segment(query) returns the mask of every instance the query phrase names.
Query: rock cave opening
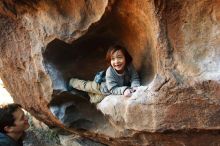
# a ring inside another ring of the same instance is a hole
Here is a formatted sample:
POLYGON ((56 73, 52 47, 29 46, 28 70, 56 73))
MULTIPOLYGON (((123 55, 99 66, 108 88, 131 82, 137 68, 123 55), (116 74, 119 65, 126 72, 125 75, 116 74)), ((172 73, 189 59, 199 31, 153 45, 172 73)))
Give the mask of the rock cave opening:
POLYGON ((98 71, 106 69, 105 57, 108 47, 116 43, 123 44, 133 58, 133 63, 138 72, 141 80, 141 84, 144 86, 152 81, 156 71, 156 57, 153 46, 155 45, 152 38, 152 27, 149 23, 147 13, 145 17, 138 16, 137 13, 127 12, 127 14, 118 13, 116 8, 105 16, 97 23, 93 24, 89 29, 88 32, 76 40, 69 44, 57 38, 52 41, 48 44, 44 53, 43 54, 45 66, 51 78, 53 86, 53 96, 50 105, 52 113, 62 121, 65 125, 70 125, 76 128, 88 129, 96 127, 93 123, 101 123, 106 121, 102 114, 97 110, 95 106, 90 104, 88 95, 84 92, 75 90, 71 93, 66 91, 66 85, 69 79, 72 77, 88 80, 92 80, 97 72, 98 71), (71 119, 68 117, 75 117, 71 119), (74 114, 74 116, 70 115, 74 114), (85 122, 82 124, 78 124, 85 122))
MULTIPOLYGON (((50 109, 53 114, 63 123, 67 126, 79 129, 85 129, 89 130, 94 129, 106 124, 102 123, 107 123, 101 112, 97 111, 96 107, 89 102, 89 98, 88 94, 82 91, 75 90, 68 92, 66 88, 69 78, 75 77, 88 80, 92 80, 94 75, 96 72, 105 68, 104 60, 106 51, 96 40, 100 40, 100 38, 93 37, 82 41, 81 39, 77 40, 72 44, 68 44, 63 41, 56 39, 49 43, 46 50, 44 53, 45 68, 46 67, 51 78, 53 86, 53 92, 52 99, 50 103, 50 109)), ((102 44, 107 45, 112 42, 108 39, 106 40, 102 38, 102 44)))

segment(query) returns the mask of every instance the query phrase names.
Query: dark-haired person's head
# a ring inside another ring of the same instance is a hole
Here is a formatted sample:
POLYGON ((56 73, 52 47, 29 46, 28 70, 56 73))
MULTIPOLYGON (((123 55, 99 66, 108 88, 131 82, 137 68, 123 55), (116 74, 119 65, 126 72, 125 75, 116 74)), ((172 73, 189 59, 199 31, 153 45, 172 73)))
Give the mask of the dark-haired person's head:
POLYGON ((132 58, 128 52, 125 48, 119 45, 113 45, 115 46, 111 46, 108 50, 106 56, 106 60, 109 66, 110 64, 111 66, 117 73, 122 74, 125 70, 127 65, 128 65, 132 62, 132 58))
POLYGON ((29 128, 29 126, 28 119, 24 113, 24 112, 19 104, 11 103, 13 104, 3 105, 0 108, 0 132, 5 134, 16 140, 18 140, 22 135, 25 130, 29 128))
POLYGON ((132 58, 130 54, 128 52, 123 46, 119 45, 112 45, 114 46, 110 46, 107 52, 106 56, 106 60, 109 66, 110 64, 111 66, 111 60, 114 53, 120 50, 121 50, 121 51, 125 57, 126 63, 126 65, 130 64, 132 62, 132 58))

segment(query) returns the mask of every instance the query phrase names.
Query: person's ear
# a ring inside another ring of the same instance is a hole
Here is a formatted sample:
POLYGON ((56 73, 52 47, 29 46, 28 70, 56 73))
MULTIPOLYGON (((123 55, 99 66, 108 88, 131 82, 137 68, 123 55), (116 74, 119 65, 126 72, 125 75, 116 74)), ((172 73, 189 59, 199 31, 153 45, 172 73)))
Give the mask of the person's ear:
POLYGON ((11 126, 5 126, 4 129, 6 132, 7 133, 13 132, 13 127, 11 126))

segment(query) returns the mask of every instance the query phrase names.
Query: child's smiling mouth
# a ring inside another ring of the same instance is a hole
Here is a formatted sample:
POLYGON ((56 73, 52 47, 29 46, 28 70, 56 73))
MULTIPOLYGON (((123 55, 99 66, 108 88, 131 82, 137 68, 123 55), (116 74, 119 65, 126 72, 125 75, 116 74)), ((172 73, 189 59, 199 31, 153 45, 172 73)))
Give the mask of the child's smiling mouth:
POLYGON ((122 66, 122 64, 118 64, 120 65, 115 65, 113 66, 118 68, 122 66))

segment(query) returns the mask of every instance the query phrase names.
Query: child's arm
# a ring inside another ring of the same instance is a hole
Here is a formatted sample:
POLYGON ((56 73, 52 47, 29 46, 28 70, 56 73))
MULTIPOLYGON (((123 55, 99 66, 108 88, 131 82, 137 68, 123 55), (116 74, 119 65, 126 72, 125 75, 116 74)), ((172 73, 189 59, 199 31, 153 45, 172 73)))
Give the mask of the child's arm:
POLYGON ((132 64, 128 66, 128 69, 130 73, 131 77, 131 87, 134 88, 132 87, 136 87, 140 86, 140 80, 138 74, 135 69, 133 65, 132 64))
POLYGON ((115 76, 114 70, 110 67, 109 67, 106 72, 106 83, 107 87, 111 94, 118 95, 123 95, 125 91, 125 90, 129 88, 128 86, 120 86, 120 80, 116 74, 115 76))
POLYGON ((128 86, 120 86, 118 85, 118 81, 114 79, 116 78, 109 76, 106 74, 106 81, 107 87, 111 94, 118 95, 123 95, 125 90, 129 88, 128 86))

